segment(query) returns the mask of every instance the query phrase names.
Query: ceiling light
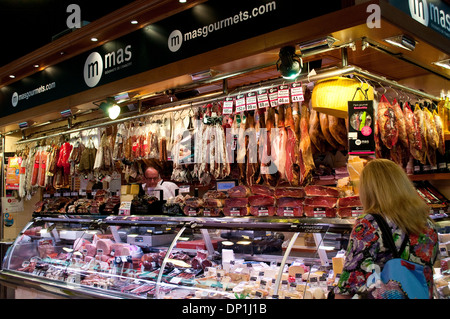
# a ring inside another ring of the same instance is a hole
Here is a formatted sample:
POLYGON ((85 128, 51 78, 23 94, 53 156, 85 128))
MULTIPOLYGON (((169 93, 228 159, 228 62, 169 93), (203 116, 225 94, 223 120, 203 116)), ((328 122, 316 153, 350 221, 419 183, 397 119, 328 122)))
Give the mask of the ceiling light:
POLYGON ((450 69, 450 59, 445 59, 447 60, 436 61, 438 62, 432 62, 432 64, 433 64, 446 69, 450 69))
POLYGON ((334 43, 338 40, 330 36, 327 36, 322 38, 316 39, 309 41, 303 42, 299 44, 299 48, 302 54, 303 55, 314 50, 318 50, 327 48, 331 48, 334 43))
POLYGON ((109 97, 109 98, 106 99, 106 101, 102 102, 99 106, 100 109, 113 120, 117 118, 120 114, 121 110, 120 106, 116 104, 116 102, 114 98, 109 97))
POLYGON ((93 37, 91 39, 92 42, 96 42, 99 40, 97 38, 93 37))
POLYGON ((39 66, 39 64, 35 64, 34 66, 33 64, 33 67, 38 68, 39 66))
POLYGON ((303 65, 302 59, 295 52, 295 47, 291 46, 287 46, 280 49, 279 55, 279 59, 276 64, 277 65, 277 69, 281 74, 283 78, 288 79, 295 79, 300 73, 302 69, 303 65))
POLYGON ((13 75, 9 75, 10 78, 14 79, 16 77, 13 75))
POLYGON ((133 20, 129 22, 132 24, 138 24, 138 21, 137 20, 133 20))
POLYGON ((179 0, 180 3, 186 3, 186 0, 179 0))
POLYGON ((409 51, 413 51, 415 49, 416 41, 413 39, 407 36, 403 35, 398 35, 400 36, 396 36, 384 39, 384 41, 389 43, 393 45, 409 51))

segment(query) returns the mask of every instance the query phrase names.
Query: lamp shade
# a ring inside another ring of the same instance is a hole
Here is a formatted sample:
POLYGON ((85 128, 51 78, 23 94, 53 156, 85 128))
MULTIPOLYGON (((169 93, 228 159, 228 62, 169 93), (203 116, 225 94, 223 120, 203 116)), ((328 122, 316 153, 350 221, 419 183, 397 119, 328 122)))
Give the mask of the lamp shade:
POLYGON ((354 79, 342 77, 334 77, 323 80, 317 82, 312 91, 311 102, 313 108, 318 112, 336 116, 342 118, 346 118, 348 115, 348 101, 356 100, 354 101, 363 100, 374 100, 374 94, 373 87, 367 84, 354 79), (367 99, 364 93, 367 92, 367 99))

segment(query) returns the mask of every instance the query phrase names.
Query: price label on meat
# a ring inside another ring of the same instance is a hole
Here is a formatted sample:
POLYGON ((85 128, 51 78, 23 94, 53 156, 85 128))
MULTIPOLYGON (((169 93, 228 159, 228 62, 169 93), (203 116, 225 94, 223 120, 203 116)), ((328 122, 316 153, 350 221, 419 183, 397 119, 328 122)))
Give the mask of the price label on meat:
POLYGON ((246 109, 246 102, 245 95, 243 94, 241 94, 236 97, 236 113, 244 112, 246 109))
POLYGON ((247 94, 246 101, 246 107, 247 111, 254 110, 257 108, 257 99, 256 94, 255 92, 251 92, 247 94))
POLYGON ((234 99, 235 98, 230 97, 226 97, 223 103, 223 114, 231 114, 233 113, 234 99))
POLYGON ((258 210, 258 216, 268 216, 268 214, 269 212, 267 207, 259 207, 258 210))
POLYGON ((302 84, 297 82, 291 84, 291 98, 292 102, 300 102, 304 101, 304 97, 302 84))
POLYGON ((258 108, 266 108, 270 106, 269 100, 268 93, 266 89, 264 89, 259 91, 257 96, 258 104, 258 108))
POLYGON ((315 218, 316 217, 326 217, 326 208, 319 207, 315 207, 313 213, 315 218))
POLYGON ((269 89, 269 96, 270 106, 272 107, 274 107, 278 106, 278 88, 273 88, 269 89))
POLYGON ((284 104, 288 104, 290 102, 289 87, 288 85, 280 85, 278 88, 278 105, 284 104))

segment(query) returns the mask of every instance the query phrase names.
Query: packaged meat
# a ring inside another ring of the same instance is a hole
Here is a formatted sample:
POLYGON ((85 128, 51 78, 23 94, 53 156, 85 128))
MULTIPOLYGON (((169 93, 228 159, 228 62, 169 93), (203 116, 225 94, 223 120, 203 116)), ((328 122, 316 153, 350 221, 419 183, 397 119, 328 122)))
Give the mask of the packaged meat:
POLYGON ((242 197, 244 198, 229 198, 225 200, 225 207, 246 207, 248 204, 248 198, 246 197, 242 197))
POLYGON ((263 195, 270 196, 274 196, 274 188, 270 186, 262 185, 252 185, 250 188, 252 194, 257 195, 263 195))
POLYGON ((183 210, 183 211, 186 216, 200 216, 202 213, 202 208, 196 207, 194 207, 186 205, 183 210))
POLYGON ((303 204, 304 200, 303 198, 287 197, 282 197, 277 199, 277 206, 280 207, 301 207, 303 204))
POLYGON ((286 197, 290 197, 301 198, 305 197, 305 192, 304 188, 298 187, 278 187, 275 189, 274 196, 277 198, 286 197))
POLYGON ((339 190, 333 187, 324 186, 316 185, 309 185, 304 187, 305 195, 308 196, 322 196, 339 197, 339 190))
POLYGON ((355 207, 339 207, 337 210, 337 215, 342 218, 351 217, 359 217, 364 212, 363 207, 357 206, 355 207))
POLYGON ((309 206, 305 204, 304 208, 303 206, 304 215, 308 217, 325 217, 332 218, 336 217, 336 213, 337 209, 333 207, 334 208, 326 207, 315 207, 309 206))
POLYGON ((219 199, 207 198, 205 199, 204 200, 204 207, 223 207, 225 202, 225 199, 219 199))
POLYGON ((239 186, 232 187, 232 188, 228 190, 228 196, 234 198, 238 198, 247 197, 251 194, 250 190, 247 186, 241 185, 237 185, 239 186))
POLYGON ((200 198, 196 197, 191 197, 186 199, 185 198, 185 202, 186 206, 188 206, 196 208, 203 207, 204 205, 204 200, 200 198))
POLYGON ((331 208, 336 207, 337 202, 338 198, 334 197, 322 196, 317 196, 313 197, 306 197, 304 200, 304 206, 307 207, 326 207, 331 208))
POLYGON ((277 207, 268 205, 266 206, 251 206, 250 209, 250 214, 254 216, 260 217, 269 216, 274 216, 276 213, 276 208, 277 207))
POLYGON ((204 207, 203 210, 203 216, 208 217, 216 217, 221 216, 222 209, 215 207, 204 207))
POLYGON ((359 196, 350 196, 346 197, 343 197, 338 199, 338 207, 347 207, 358 206, 362 206, 359 196))
POLYGON ((274 205, 275 203, 275 198, 271 196, 259 195, 253 195, 248 197, 248 201, 251 207, 252 206, 261 206, 274 205))
POLYGON ((237 217, 238 216, 246 216, 248 213, 248 207, 234 207, 226 206, 223 208, 223 212, 225 216, 237 217))
POLYGON ((303 205, 296 207, 278 207, 277 210, 277 216, 284 217, 299 217, 303 216, 303 205))

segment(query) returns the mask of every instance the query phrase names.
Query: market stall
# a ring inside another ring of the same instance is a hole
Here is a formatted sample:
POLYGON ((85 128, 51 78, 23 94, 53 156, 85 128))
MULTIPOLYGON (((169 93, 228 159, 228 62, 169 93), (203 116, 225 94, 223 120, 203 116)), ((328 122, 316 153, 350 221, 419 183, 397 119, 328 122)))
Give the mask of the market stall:
MULTIPOLYGON (((437 277, 440 298, 448 298, 448 204, 450 172, 448 96, 449 71, 430 62, 448 59, 449 38, 411 19, 395 2, 376 1, 325 8, 319 6, 309 14, 288 14, 291 8, 279 2, 251 3, 248 11, 224 10, 215 0, 193 5, 163 20, 151 21, 144 27, 61 62, 55 66, 70 73, 84 63, 84 79, 55 77, 66 88, 47 88, 55 93, 24 100, 12 93, 29 88, 23 82, 5 86, 3 99, 22 107, 20 112, 11 111, 0 119, 6 175, 2 198, 18 200, 2 205, 4 222, 6 206, 11 212, 26 211, 26 224, 21 227, 5 260, 0 280, 19 294, 41 291, 61 297, 102 298, 325 298, 342 269, 342 253, 354 220, 363 213, 357 190, 360 172, 370 157, 389 158, 403 167, 430 208, 430 216, 440 224, 442 263, 437 277), (178 194, 165 200, 158 193, 141 188, 145 169, 148 164, 158 165, 162 180, 178 184, 178 194), (145 39, 164 27, 164 48, 175 55, 146 52, 145 39), (215 12, 201 29, 191 24, 182 28, 183 20, 208 10, 215 12), (115 119, 105 117, 102 109, 117 103, 123 113, 115 119), (406 33, 406 48, 397 48, 383 40, 406 33), (380 9, 380 27, 370 24, 370 6, 380 9), (97 63, 104 63, 103 75, 86 77, 97 63), (259 28, 255 31, 244 13, 251 13, 259 28), (150 62, 137 56, 139 51, 148 53, 150 62), (233 39, 224 36, 239 30, 233 39)), ((29 75, 33 87, 43 74, 29 75)))

